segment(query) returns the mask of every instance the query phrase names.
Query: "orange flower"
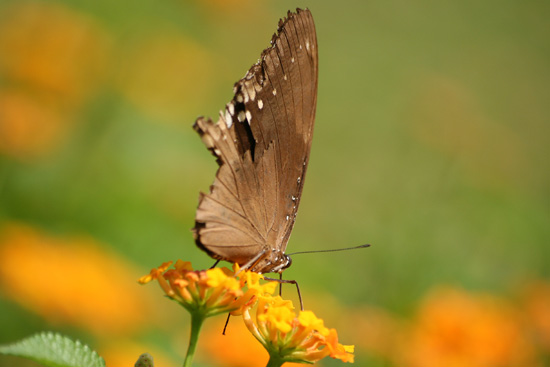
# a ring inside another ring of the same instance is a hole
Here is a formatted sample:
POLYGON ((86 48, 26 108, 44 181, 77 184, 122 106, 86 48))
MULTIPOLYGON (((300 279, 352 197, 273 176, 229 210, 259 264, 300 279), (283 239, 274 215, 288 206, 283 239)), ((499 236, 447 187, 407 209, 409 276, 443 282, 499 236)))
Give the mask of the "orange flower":
POLYGON ((312 363, 328 356, 347 362, 353 362, 353 346, 346 346, 339 344, 336 330, 326 328, 322 320, 316 317, 312 311, 301 311, 297 317, 291 301, 284 300, 279 296, 274 296, 259 295, 256 307, 256 316, 254 321, 250 313, 251 304, 243 308, 243 318, 247 327, 261 344, 265 347, 270 356, 270 365, 280 365, 286 362, 312 363))
POLYGON ((225 318, 214 319, 206 324, 203 333, 202 338, 208 342, 202 344, 198 354, 203 362, 203 366, 216 365, 230 367, 265 367, 268 355, 265 350, 250 333, 240 318, 231 317, 225 335, 222 332, 225 322, 225 318))
POLYGON ((52 150, 65 136, 70 120, 67 115, 56 106, 44 102, 44 100, 15 89, 6 89, 0 91, 0 152, 24 160, 37 157, 52 150))
POLYGON ((550 355, 550 283, 541 281, 539 281, 528 285, 525 291, 524 298, 524 302, 527 319, 530 327, 532 328, 535 341, 541 348, 546 355, 550 355))
POLYGON ((6 296, 42 316, 48 321, 79 326, 101 335, 125 334, 140 327, 144 320, 148 320, 152 314, 135 288, 128 287, 135 275, 136 270, 124 260, 109 252, 91 238, 61 238, 48 235, 30 227, 16 224, 10 224, 3 227, 0 236, 0 287, 6 296))
POLYGON ((140 283, 144 284, 156 279, 167 296, 176 301, 186 309, 191 314, 191 332, 186 357, 183 365, 186 367, 191 365, 195 352, 202 324, 206 318, 224 313, 237 311, 244 306, 249 304, 256 296, 262 296, 266 291, 273 292, 276 286, 273 282, 260 285, 258 280, 263 279, 262 275, 240 270, 236 264, 233 271, 226 268, 216 268, 199 271, 193 270, 191 263, 178 260, 174 265, 173 269, 167 269, 172 263, 165 263, 139 279, 140 283), (247 290, 243 291, 246 286, 247 290))
POLYGON ((341 314, 343 317, 342 324, 347 326, 347 332, 351 334, 351 338, 357 341, 357 347, 363 352, 368 353, 374 357, 389 360, 395 356, 395 351, 400 342, 404 325, 404 321, 384 309, 373 306, 364 306, 354 309, 342 309, 341 314))
POLYGON ((105 56, 108 50, 110 41, 104 29, 91 17, 56 2, 13 2, 10 6, 2 8, 4 13, 0 25, 0 52, 2 56, 0 63, 4 75, 11 81, 22 84, 34 90, 51 93, 47 97, 55 99, 57 103, 77 102, 94 88, 105 71, 106 60, 105 56))
POLYGON ((190 312, 198 312, 208 317, 227 312, 237 311, 255 296, 267 292, 273 292, 277 284, 273 282, 260 285, 259 280, 264 279, 262 275, 248 271, 239 271, 236 264, 234 272, 226 268, 216 268, 199 271, 193 270, 191 263, 178 260, 172 269, 167 270, 172 263, 167 261, 159 267, 151 270, 150 274, 144 276, 139 279, 140 284, 144 284, 156 279, 166 295, 179 303, 190 312))
POLYGON ((456 367, 467 366, 475 367, 496 366, 527 366, 532 362, 533 351, 524 332, 520 313, 504 301, 491 296, 469 294, 463 291, 454 289, 442 289, 431 294, 420 309, 418 317, 409 337, 403 341, 401 355, 397 361, 400 365, 425 367, 438 366, 456 367))
POLYGON ((154 34, 137 39, 124 45, 120 49, 119 67, 114 74, 116 86, 124 98, 140 110, 157 121, 174 122, 190 116, 182 116, 182 112, 191 107, 195 108, 203 103, 212 87, 215 73, 207 73, 208 70, 212 70, 211 61, 213 57, 200 43, 189 37, 185 37, 179 32, 174 32, 169 28, 165 28, 154 34))
POLYGON ((85 15, 55 2, 37 2, 21 1, 3 7, 0 22, 0 74, 4 83, 0 83, 0 152, 22 160, 32 159, 52 151, 67 135, 76 120, 75 115, 97 88, 105 72, 106 60, 110 46, 110 39, 98 23, 85 15))

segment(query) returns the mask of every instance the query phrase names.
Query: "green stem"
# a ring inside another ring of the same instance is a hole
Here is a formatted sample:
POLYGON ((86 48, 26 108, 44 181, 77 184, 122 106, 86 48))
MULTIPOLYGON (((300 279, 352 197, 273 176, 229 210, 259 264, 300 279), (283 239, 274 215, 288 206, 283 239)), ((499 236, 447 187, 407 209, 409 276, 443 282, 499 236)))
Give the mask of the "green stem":
POLYGON ((191 312, 191 332, 190 337, 189 344, 186 357, 184 361, 183 367, 191 367, 197 344, 201 328, 206 316, 199 312, 191 312))
POLYGON ((270 358, 266 366, 267 367, 281 367, 285 362, 283 359, 279 358, 279 356, 270 355, 270 358))

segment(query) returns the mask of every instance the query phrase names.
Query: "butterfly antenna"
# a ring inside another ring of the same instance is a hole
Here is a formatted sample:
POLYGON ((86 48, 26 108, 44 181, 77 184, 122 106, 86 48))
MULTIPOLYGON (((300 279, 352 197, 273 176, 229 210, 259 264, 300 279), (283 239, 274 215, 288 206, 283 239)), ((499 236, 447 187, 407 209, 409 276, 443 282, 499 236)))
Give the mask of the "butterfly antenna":
POLYGON ((364 244, 359 246, 344 248, 336 249, 324 250, 320 250, 304 251, 287 254, 285 254, 289 256, 298 254, 315 253, 334 252, 352 250, 370 247, 372 245, 368 244, 364 244))

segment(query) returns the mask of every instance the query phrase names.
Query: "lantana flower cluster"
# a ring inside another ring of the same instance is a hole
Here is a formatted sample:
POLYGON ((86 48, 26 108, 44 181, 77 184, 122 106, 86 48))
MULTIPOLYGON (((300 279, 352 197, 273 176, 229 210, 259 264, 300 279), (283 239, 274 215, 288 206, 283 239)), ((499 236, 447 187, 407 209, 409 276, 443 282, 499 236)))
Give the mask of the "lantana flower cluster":
POLYGON ((278 283, 273 281, 264 282, 261 274, 242 269, 235 264, 232 270, 225 268, 214 268, 206 270, 193 270, 190 262, 178 260, 171 269, 172 262, 166 262, 138 280, 142 285, 156 279, 166 295, 180 304, 191 313, 192 319, 191 339, 184 366, 190 366, 202 323, 206 318, 225 313, 242 317, 248 329, 267 351, 270 357, 267 366, 280 366, 286 362, 306 363, 310 364, 328 356, 347 362, 353 362, 353 346, 340 345, 336 330, 325 327, 323 320, 316 317, 312 311, 300 311, 297 315, 292 302, 273 295, 278 283))
POLYGON ((326 328, 322 319, 318 318, 312 311, 300 311, 297 316, 291 301, 285 300, 278 296, 265 295, 259 296, 255 308, 255 316, 253 316, 251 307, 244 307, 243 318, 247 327, 259 342, 263 345, 270 355, 271 359, 277 359, 283 362, 312 363, 328 356, 347 362, 353 362, 354 346, 346 346, 338 343, 338 336, 336 330, 326 328))
POLYGON ((153 280, 157 280, 160 286, 167 296, 177 302, 189 311, 194 313, 198 312, 208 317, 223 313, 238 311, 245 303, 250 301, 256 294, 272 293, 278 285, 274 282, 260 284, 260 280, 264 279, 262 275, 247 271, 240 272, 237 264, 232 272, 229 268, 216 268, 205 270, 194 270, 190 262, 178 260, 172 269, 168 269, 173 262, 166 262, 157 268, 152 269, 150 273, 140 278, 138 283, 145 284, 153 280))

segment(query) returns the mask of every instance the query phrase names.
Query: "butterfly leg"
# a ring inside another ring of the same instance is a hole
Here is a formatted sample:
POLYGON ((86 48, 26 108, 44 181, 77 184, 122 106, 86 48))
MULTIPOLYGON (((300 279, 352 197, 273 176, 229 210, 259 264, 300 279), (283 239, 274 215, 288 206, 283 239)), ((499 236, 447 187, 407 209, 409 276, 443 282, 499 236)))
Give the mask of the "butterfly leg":
POLYGON ((212 269, 216 267, 221 260, 217 259, 219 260, 215 260, 217 261, 208 269, 212 269))
MULTIPOLYGON (((282 282, 280 282, 279 285, 279 295, 282 299, 282 282)), ((282 272, 280 273, 279 274, 279 280, 281 281, 283 280, 282 276, 282 272)))
POLYGON ((227 317, 223 330, 222 335, 225 335, 226 333, 226 331, 231 315, 232 314, 228 313, 227 317))
MULTIPOLYGON (((290 280, 278 279, 266 277, 264 277, 265 280, 269 280, 279 282, 282 287, 282 283, 289 284, 293 284, 296 286, 297 292, 299 299, 300 304, 300 308, 302 311, 304 310, 303 301, 298 283, 296 280, 290 280)), ((282 292, 281 287, 280 289, 280 295, 282 292)), ((282 273, 281 276, 282 278, 282 273)))

